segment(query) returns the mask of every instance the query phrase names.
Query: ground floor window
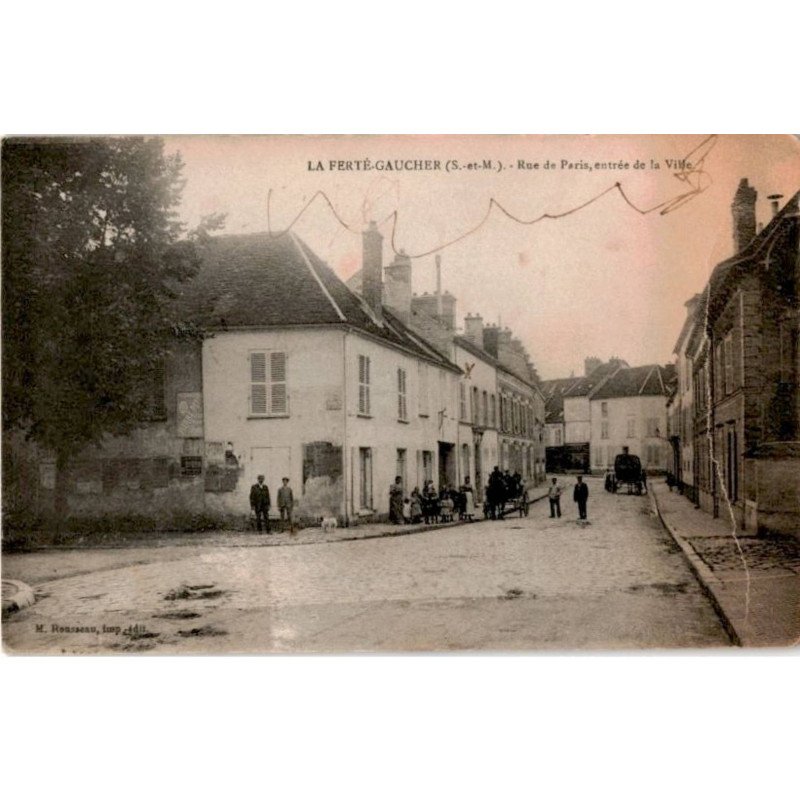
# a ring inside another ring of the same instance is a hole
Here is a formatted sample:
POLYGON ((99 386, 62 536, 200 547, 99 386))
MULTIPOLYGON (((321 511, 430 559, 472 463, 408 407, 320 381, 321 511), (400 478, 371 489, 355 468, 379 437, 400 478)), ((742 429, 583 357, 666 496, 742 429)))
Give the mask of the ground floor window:
POLYGON ((396 476, 400 476, 404 492, 407 490, 407 476, 406 472, 407 458, 407 453, 406 449, 397 449, 396 466, 396 476))
POLYGON ((433 451, 422 451, 422 483, 433 480, 433 451))
POLYGON ((360 492, 359 496, 360 506, 363 509, 373 509, 373 503, 372 462, 372 452, 371 448, 359 448, 359 486, 360 492))
POLYGON ((725 462, 726 471, 725 473, 727 494, 730 501, 734 502, 738 501, 738 485, 739 481, 738 468, 738 437, 735 429, 729 429, 727 433, 726 443, 725 462))

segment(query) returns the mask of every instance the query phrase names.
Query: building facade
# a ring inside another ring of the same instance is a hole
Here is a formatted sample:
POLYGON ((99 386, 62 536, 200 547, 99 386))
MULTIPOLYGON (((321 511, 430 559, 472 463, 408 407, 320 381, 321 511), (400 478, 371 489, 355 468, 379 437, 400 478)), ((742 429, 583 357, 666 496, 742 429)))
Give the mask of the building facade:
POLYGON ((668 424, 668 435, 672 451, 667 467, 668 474, 674 479, 675 485, 693 501, 697 500, 695 470, 694 445, 694 401, 695 397, 694 382, 694 370, 692 353, 696 344, 695 332, 703 327, 705 320, 705 300, 703 294, 697 294, 686 303, 687 315, 673 351, 675 359, 675 384, 667 403, 668 424))
MULTIPOLYGON (((345 524, 387 516, 390 483, 400 474, 406 493, 429 478, 438 486, 458 483, 457 391, 461 370, 391 313, 383 303, 381 235, 373 225, 363 234, 365 297, 357 296, 294 234, 215 237, 201 247, 201 269, 176 300, 183 316, 206 332, 202 343, 177 351, 165 366, 152 421, 145 421, 129 436, 107 441, 99 448, 75 455, 70 472, 67 497, 70 516, 143 511, 164 528, 175 512, 226 517, 232 524, 245 524, 249 514, 249 488, 262 473, 273 495, 273 513, 277 512, 275 494, 285 476, 294 490, 298 517, 309 522, 336 515, 345 524)), ((37 454, 37 506, 44 509, 54 487, 53 467, 44 454, 37 454)))
POLYGON ((773 218, 759 232, 756 222, 756 191, 742 178, 732 205, 735 256, 717 265, 706 288, 705 326, 694 344, 697 359, 693 364, 696 410, 694 417, 695 478, 701 507, 715 515, 731 513, 738 526, 748 531, 800 533, 800 397, 798 393, 798 325, 800 282, 798 262, 798 192, 781 210, 778 197, 771 197, 773 218))

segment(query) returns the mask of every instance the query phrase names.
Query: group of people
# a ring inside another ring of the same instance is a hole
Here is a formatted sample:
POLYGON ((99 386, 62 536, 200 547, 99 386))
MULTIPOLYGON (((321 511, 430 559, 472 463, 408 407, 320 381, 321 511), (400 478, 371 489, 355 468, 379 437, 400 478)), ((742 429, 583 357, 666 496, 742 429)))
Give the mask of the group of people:
MULTIPOLYGON (((573 489, 573 500, 578 506, 579 519, 583 520, 587 520, 588 490, 588 486, 584 483, 581 474, 576 477, 576 483, 573 489)), ((548 497, 550 508, 550 518, 561 518, 561 509, 560 502, 563 490, 556 477, 553 477, 548 492, 548 497)))
POLYGON ((398 475, 389 490, 389 518, 393 524, 416 524, 422 522, 429 523, 453 521, 456 517, 463 521, 473 521, 475 516, 475 504, 474 491, 468 476, 458 490, 446 484, 438 493, 432 480, 426 480, 421 491, 415 486, 409 496, 405 496, 402 477, 398 475))
MULTIPOLYGON (((255 518, 257 532, 262 532, 262 523, 267 534, 271 534, 269 513, 271 506, 270 493, 264 475, 258 475, 256 484, 251 487, 250 496, 250 502, 251 510, 255 518)), ((293 512, 294 508, 294 500, 293 491, 289 484, 289 477, 282 477, 282 485, 277 492, 277 501, 282 527, 288 525, 291 536, 296 535, 293 512)))
POLYGON ((485 507, 485 514, 488 518, 497 519, 503 517, 500 512, 508 501, 523 497, 525 488, 522 476, 517 470, 512 475, 508 469, 501 473, 499 466, 495 466, 490 474, 485 493, 486 500, 485 507))

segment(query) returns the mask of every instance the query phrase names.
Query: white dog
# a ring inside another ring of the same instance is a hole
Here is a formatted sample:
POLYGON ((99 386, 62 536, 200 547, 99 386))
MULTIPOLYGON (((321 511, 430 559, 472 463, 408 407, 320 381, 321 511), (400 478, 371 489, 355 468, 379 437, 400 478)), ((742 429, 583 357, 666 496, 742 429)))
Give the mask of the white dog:
POLYGON ((338 522, 336 517, 328 517, 326 518, 322 518, 321 522, 321 526, 324 532, 328 532, 338 528, 338 522))

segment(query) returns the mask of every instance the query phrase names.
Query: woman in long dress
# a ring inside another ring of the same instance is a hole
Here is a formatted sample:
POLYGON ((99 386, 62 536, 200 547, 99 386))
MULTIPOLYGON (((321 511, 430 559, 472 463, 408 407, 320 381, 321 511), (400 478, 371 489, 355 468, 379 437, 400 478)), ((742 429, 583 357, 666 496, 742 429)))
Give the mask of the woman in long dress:
POLYGON ((401 476, 397 476, 394 483, 390 486, 389 509, 389 518, 392 523, 398 524, 402 524, 403 520, 403 493, 402 480, 401 476))
POLYGON ((468 520, 473 521, 475 513, 475 503, 473 487, 471 486, 470 477, 467 476, 464 483, 461 488, 461 492, 464 497, 464 515, 468 520))

